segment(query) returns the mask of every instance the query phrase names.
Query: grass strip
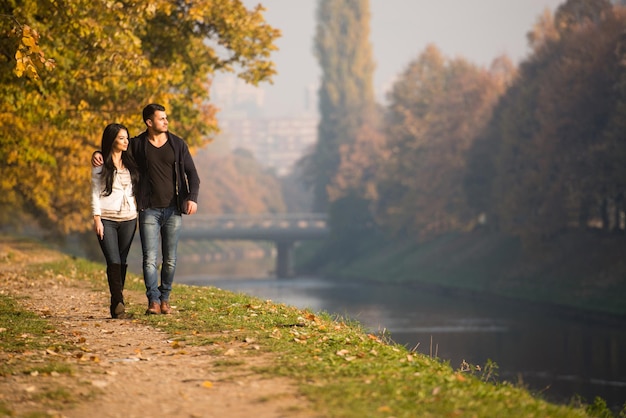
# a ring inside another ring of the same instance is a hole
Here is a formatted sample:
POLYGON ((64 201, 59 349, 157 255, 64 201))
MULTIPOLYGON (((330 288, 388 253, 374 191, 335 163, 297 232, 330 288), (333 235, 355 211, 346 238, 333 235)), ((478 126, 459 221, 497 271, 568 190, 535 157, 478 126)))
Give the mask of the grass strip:
POLYGON ((526 390, 508 383, 496 383, 490 370, 483 371, 472 365, 463 370, 454 370, 446 363, 434 358, 413 352, 378 335, 368 334, 357 322, 323 313, 317 313, 212 287, 198 287, 178 285, 174 292, 179 313, 176 317, 147 317, 147 321, 189 343, 204 344, 203 333, 221 332, 222 338, 253 342, 263 350, 278 354, 276 364, 259 372, 287 376, 299 382, 301 391, 324 417, 411 417, 470 416, 581 417, 588 416, 588 408, 582 404, 560 405, 551 404, 526 390))
MULTIPOLYGON (((48 321, 21 307, 17 300, 2 292, 0 298, 0 378, 5 378, 16 375, 47 376, 72 375, 74 371, 73 367, 70 363, 55 355, 49 355, 68 349, 67 345, 56 335, 54 329, 48 321)), ((46 380, 43 390, 32 396, 32 400, 37 401, 40 405, 40 411, 34 412, 28 416, 46 417, 51 416, 47 411, 78 401, 76 396, 70 392, 55 380, 46 380)), ((12 406, 0 400, 0 416, 14 416, 12 406)))
MULTIPOLYGON (((492 381, 493 369, 483 371, 474 365, 458 371, 438 359, 413 352, 386 339, 384 335, 369 334, 356 322, 322 312, 314 312, 213 287, 176 285, 171 299, 178 312, 174 315, 143 316, 143 306, 130 306, 137 320, 154 326, 170 334, 172 339, 190 344, 209 345, 227 341, 256 346, 258 350, 244 350, 244 356, 266 351, 275 354, 275 363, 257 371, 265 374, 286 376, 298 383, 300 389, 320 415, 326 417, 425 417, 458 416, 489 417, 497 416, 560 417, 613 416, 598 399, 592 406, 573 401, 569 406, 552 404, 525 389, 512 384, 492 381)), ((66 259, 58 262, 31 266, 33 274, 50 275, 64 274, 75 280, 91 281, 95 288, 100 288, 104 266, 81 259, 66 259)), ((17 313, 30 319, 17 322, 24 327, 38 326, 27 332, 34 336, 28 347, 45 347, 46 325, 9 302, 3 303, 5 319, 17 313), (39 325, 27 325, 31 319, 39 325)), ((143 284, 139 277, 131 277, 126 287, 143 292, 143 284)), ((3 351, 21 348, 4 337, 0 342, 3 351)), ((11 335, 21 334, 22 330, 16 328, 11 335)))

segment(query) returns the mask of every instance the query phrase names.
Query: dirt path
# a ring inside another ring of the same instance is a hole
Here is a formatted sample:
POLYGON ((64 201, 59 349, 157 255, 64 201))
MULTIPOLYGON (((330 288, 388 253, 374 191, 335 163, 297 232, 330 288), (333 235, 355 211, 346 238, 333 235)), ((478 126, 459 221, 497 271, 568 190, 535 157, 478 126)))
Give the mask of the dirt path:
MULTIPOLYGON (((31 352, 16 356, 0 352, 0 362, 26 361, 35 364, 57 359, 72 364, 73 375, 61 373, 0 376, 0 402, 9 406, 16 416, 24 416, 32 411, 42 411, 42 398, 58 387, 65 387, 74 402, 44 412, 56 417, 193 417, 314 417, 305 400, 297 395, 294 383, 287 379, 270 377, 255 373, 254 368, 272 363, 272 355, 264 354, 244 342, 200 347, 186 346, 171 340, 163 332, 134 320, 114 320, 107 317, 107 293, 104 276, 102 291, 94 291, 85 284, 62 277, 42 278, 24 276, 23 265, 33 258, 26 247, 18 250, 12 245, 11 256, 7 257, 7 246, 0 242, 0 292, 16 297, 28 309, 44 317, 54 325, 56 334, 74 347, 66 352, 49 349, 44 352, 31 352)), ((138 293, 125 292, 129 304, 143 305, 145 296, 138 293)), ((38 253, 37 261, 54 257, 54 253, 38 253)))

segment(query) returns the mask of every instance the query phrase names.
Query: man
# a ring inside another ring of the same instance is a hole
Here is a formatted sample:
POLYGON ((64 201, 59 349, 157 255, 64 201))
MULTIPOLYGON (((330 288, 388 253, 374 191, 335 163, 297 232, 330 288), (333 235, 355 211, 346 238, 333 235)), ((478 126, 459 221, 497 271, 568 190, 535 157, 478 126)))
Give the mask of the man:
MULTIPOLYGON (((142 266, 148 304, 147 314, 172 314, 169 299, 175 274, 177 246, 182 225, 182 213, 191 215, 197 212, 197 202, 200 181, 192 157, 186 144, 181 138, 168 131, 167 115, 163 106, 158 104, 149 104, 143 110, 143 119, 147 129, 137 137, 131 138, 129 149, 139 168, 140 174, 139 186, 136 196, 139 213, 139 226, 143 258, 142 266), (159 285, 159 275, 157 263, 159 244, 162 250, 161 284, 159 285)), ((97 166, 102 164, 101 153, 96 153, 92 159, 92 164, 97 166)))

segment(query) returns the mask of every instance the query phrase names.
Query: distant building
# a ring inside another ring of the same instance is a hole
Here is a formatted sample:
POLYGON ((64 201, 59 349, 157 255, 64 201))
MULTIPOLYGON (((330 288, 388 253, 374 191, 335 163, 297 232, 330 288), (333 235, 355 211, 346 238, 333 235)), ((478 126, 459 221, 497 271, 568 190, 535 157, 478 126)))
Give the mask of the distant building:
POLYGON ((264 100, 264 93, 262 89, 248 84, 235 77, 222 77, 215 81, 211 89, 211 100, 219 108, 218 121, 222 133, 220 138, 228 141, 231 150, 242 149, 249 150, 263 166, 273 169, 277 175, 284 176, 290 173, 294 165, 317 140, 317 132, 318 118, 316 109, 317 103, 316 86, 309 86, 303 93, 306 111, 292 116, 276 117, 265 117, 263 112, 264 100))
POLYGON ((211 101, 224 111, 229 112, 242 112, 254 114, 263 107, 264 103, 265 93, 262 89, 249 84, 234 76, 222 77, 215 81, 211 88, 211 101))
POLYGON ((274 169, 277 175, 284 176, 291 172, 294 165, 317 140, 317 132, 318 116, 305 115, 291 117, 260 119, 251 119, 243 117, 227 117, 220 119, 220 126, 223 133, 228 139, 233 150, 239 148, 249 150, 262 165, 274 169))

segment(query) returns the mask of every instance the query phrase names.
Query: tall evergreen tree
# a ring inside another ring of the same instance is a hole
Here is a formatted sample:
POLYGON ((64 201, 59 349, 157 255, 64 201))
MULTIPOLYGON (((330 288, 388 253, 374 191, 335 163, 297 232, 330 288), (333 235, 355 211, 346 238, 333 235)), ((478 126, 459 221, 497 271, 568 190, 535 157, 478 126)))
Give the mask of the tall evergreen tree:
POLYGON ((315 39, 315 52, 322 69, 321 85, 319 89, 319 107, 321 119, 318 128, 318 141, 313 153, 306 158, 307 172, 306 177, 313 190, 314 198, 313 209, 317 211, 327 211, 329 202, 328 188, 337 174, 340 164, 340 146, 354 142, 357 133, 374 106, 373 77, 374 67, 371 45, 369 39, 369 23, 370 19, 369 0, 319 0, 317 12, 317 31, 315 39))

